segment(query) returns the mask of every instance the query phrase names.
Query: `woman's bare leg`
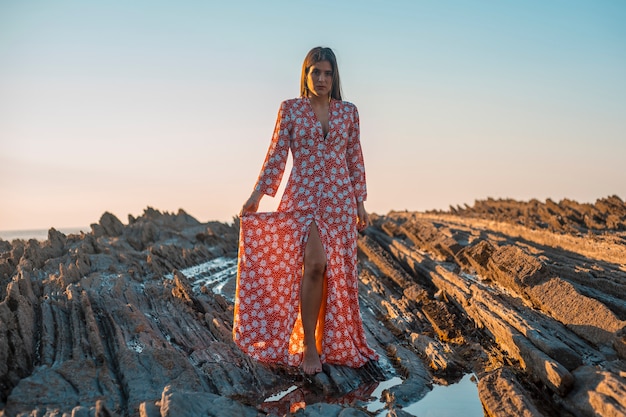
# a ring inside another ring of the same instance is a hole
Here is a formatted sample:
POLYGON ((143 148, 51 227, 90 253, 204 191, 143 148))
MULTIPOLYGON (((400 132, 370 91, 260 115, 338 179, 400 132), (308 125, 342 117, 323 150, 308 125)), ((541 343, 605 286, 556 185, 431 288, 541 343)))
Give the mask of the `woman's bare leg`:
POLYGON ((312 222, 310 229, 304 256, 304 270, 301 288, 301 312, 304 335, 304 355, 302 365, 303 371, 307 374, 314 374, 322 371, 321 361, 317 351, 315 333, 319 313, 322 301, 324 272, 326 268, 326 257, 316 224, 312 222))

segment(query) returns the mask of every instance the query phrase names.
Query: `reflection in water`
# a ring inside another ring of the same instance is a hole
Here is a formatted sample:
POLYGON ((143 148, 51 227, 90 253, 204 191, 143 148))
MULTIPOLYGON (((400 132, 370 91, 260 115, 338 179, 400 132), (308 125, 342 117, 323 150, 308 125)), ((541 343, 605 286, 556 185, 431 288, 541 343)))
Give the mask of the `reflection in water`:
MULTIPOLYGON (((411 415, 422 417, 484 417, 484 413, 482 405, 479 399, 476 383, 472 381, 472 374, 467 374, 457 383, 446 386, 440 385, 434 386, 432 391, 427 394, 423 399, 401 410, 411 415)), ((383 413, 379 416, 387 415, 383 413)))
POLYGON ((257 406, 257 408, 269 414, 273 414, 281 416, 296 412, 297 410, 302 409, 309 405, 321 402, 332 404, 354 405, 358 403, 370 402, 372 398, 372 394, 378 385, 377 381, 362 385, 358 388, 345 395, 338 397, 330 397, 319 392, 315 392, 305 386, 293 386, 282 392, 267 398, 264 402, 257 406))
POLYGON ((376 412, 381 410, 385 407, 386 403, 381 400, 383 391, 400 384, 404 381, 398 377, 394 377, 389 380, 381 382, 378 385, 371 395, 372 398, 366 407, 369 412, 376 412))
MULTIPOLYGON (((266 413, 282 416, 287 415, 312 404, 320 402, 366 407, 368 412, 375 413, 379 417, 386 417, 388 413, 385 402, 380 399, 384 397, 383 392, 388 389, 403 382, 400 377, 395 377, 379 383, 367 383, 346 395, 338 397, 328 397, 305 386, 294 385, 283 391, 273 395, 256 407, 266 413)), ((447 386, 437 385, 421 400, 402 409, 406 414, 422 417, 484 417, 483 408, 478 396, 476 383, 472 381, 472 374, 467 374, 459 382, 447 386)))

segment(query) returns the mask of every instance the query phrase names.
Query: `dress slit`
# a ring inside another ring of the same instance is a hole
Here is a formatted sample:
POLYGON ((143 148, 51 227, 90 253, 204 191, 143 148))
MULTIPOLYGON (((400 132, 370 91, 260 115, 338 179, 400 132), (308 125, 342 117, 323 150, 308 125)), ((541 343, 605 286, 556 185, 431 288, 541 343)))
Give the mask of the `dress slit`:
MULTIPOLYGON (((322 354, 323 348, 324 332, 328 291, 327 275, 328 267, 328 251, 324 242, 320 228, 314 218, 308 225, 306 230, 303 248, 302 250, 303 256, 303 267, 302 272, 304 275, 304 255, 306 252, 306 246, 308 245, 311 231, 311 227, 314 223, 318 232, 318 236, 323 249, 326 265, 325 263, 324 275, 322 281, 322 295, 320 307, 316 324, 315 336, 316 342, 316 347, 318 354, 322 354)), ((299 304, 301 307, 301 293, 300 291, 299 304)))

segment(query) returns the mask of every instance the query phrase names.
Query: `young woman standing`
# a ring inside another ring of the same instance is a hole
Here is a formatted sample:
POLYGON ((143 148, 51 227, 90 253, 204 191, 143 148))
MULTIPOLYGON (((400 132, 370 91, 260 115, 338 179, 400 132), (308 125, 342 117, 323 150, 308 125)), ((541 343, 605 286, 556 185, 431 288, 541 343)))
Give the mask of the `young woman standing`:
POLYGON ((379 357, 366 343, 358 302, 357 239, 358 231, 368 226, 368 217, 364 205, 367 196, 364 164, 360 141, 359 118, 356 106, 342 99, 336 57, 330 48, 315 47, 306 55, 302 69, 301 96, 281 103, 272 140, 254 190, 242 208, 238 275, 233 334, 235 341, 243 351, 260 361, 298 366, 307 374, 322 372, 322 362, 358 367, 379 357), (256 213, 263 194, 274 196, 281 182, 289 150, 293 157, 293 168, 277 211, 272 213, 256 213))

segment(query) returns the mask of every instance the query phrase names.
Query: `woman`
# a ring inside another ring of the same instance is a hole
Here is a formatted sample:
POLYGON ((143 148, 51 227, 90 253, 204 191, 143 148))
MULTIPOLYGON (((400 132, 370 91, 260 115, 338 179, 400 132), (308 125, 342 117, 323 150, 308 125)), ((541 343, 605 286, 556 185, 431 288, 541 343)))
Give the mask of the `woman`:
POLYGON ((233 334, 235 342, 248 354, 260 361, 300 366, 306 374, 322 372, 322 362, 358 367, 378 356, 366 343, 358 302, 357 231, 368 226, 368 217, 364 205, 366 194, 365 173, 359 135, 359 117, 355 105, 341 100, 340 80, 335 55, 330 48, 315 47, 306 55, 302 68, 301 97, 281 103, 272 140, 254 190, 242 208, 238 275, 233 334), (276 213, 256 213, 263 194, 274 196, 281 182, 290 149, 293 157, 293 167, 278 209, 276 213))

